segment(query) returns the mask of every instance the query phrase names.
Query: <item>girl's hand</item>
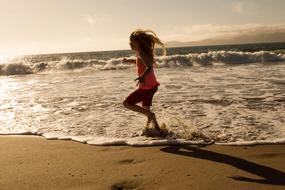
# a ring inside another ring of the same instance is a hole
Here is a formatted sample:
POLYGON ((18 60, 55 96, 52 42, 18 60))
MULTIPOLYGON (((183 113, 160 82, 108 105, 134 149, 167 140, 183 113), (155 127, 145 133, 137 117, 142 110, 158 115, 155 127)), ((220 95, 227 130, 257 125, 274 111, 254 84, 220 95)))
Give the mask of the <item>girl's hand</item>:
POLYGON ((129 59, 123 58, 122 61, 122 63, 131 63, 135 64, 136 62, 137 61, 133 59, 129 59))
POLYGON ((137 86, 142 83, 144 83, 144 77, 143 76, 140 76, 134 80, 137 81, 138 80, 137 84, 135 85, 137 86))
POLYGON ((123 58, 122 61, 122 63, 127 63, 129 61, 125 58, 123 58))

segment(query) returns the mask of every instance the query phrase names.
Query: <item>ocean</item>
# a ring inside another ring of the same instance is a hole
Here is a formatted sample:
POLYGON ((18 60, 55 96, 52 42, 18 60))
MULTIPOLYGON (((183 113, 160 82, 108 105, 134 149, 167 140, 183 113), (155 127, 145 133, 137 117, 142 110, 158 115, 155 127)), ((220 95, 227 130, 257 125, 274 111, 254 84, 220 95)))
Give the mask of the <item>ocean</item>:
POLYGON ((174 144, 207 144, 211 143, 227 145, 243 145, 285 143, 285 43, 272 43, 270 44, 254 44, 192 47, 169 48, 167 56, 162 56, 158 49, 156 60, 155 74, 161 84, 158 91, 154 96, 152 109, 156 114, 159 125, 165 124, 170 132, 168 136, 164 138, 140 136, 147 120, 144 116, 133 112, 123 107, 122 102, 130 93, 136 89, 136 69, 135 65, 121 63, 122 58, 135 58, 134 52, 129 50, 115 51, 30 55, 1 59, 0 64, 0 135, 40 135, 48 139, 62 139, 97 145, 120 145, 143 146, 174 144))

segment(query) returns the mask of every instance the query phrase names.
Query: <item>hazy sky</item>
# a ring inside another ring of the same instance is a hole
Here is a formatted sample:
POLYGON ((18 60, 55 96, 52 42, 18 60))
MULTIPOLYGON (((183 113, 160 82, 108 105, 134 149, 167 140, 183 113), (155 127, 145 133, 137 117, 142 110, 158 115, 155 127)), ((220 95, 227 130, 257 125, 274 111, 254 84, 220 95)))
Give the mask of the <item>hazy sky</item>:
POLYGON ((280 30, 285 30, 285 0, 175 0, 66 0, 0 0, 0 56, 7 55, 65 52, 90 51, 124 49, 128 49, 129 34, 135 29, 140 28, 145 28, 154 30, 163 41, 170 41, 174 40, 183 41, 194 41, 226 34, 235 34, 241 31, 248 31, 255 32, 261 30, 271 31, 280 30))

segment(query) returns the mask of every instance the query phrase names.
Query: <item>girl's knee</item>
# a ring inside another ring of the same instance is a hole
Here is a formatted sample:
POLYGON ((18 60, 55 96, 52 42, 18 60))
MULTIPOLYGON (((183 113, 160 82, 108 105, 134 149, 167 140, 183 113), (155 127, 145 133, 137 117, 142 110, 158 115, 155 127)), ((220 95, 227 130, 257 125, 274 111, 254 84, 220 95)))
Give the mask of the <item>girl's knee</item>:
POLYGON ((147 106, 143 105, 142 107, 146 110, 150 111, 150 106, 147 106))
POLYGON ((123 104, 126 108, 127 107, 130 105, 125 99, 123 102, 123 104))

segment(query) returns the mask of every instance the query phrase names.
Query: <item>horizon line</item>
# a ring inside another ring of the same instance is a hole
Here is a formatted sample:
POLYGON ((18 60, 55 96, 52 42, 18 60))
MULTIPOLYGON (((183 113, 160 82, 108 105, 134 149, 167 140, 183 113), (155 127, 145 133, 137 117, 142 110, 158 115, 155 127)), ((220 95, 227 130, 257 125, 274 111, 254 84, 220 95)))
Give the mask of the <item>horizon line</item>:
MULTIPOLYGON (((16 57, 27 56, 44 55, 48 55, 65 54, 70 54, 87 53, 96 53, 103 52, 120 51, 133 51, 130 49, 114 49, 110 50, 103 50, 79 51, 61 52, 40 53, 30 54, 26 54, 16 55, 6 56, 9 57, 16 57)), ((168 48, 179 48, 196 47, 205 47, 222 46, 226 46, 241 45, 266 44, 276 44, 281 43, 279 44, 285 43, 285 41, 281 41, 283 42, 266 42, 248 43, 244 43, 226 44, 219 44, 215 45, 213 44, 209 45, 205 45, 183 46, 175 46, 165 47, 168 48)), ((174 41, 171 41, 164 43, 165 44, 174 41)), ((188 43, 186 42, 180 42, 183 43, 188 43)), ((162 49, 160 48, 154 48, 157 49, 162 49)), ((176 42, 178 42, 177 40, 176 42)))

